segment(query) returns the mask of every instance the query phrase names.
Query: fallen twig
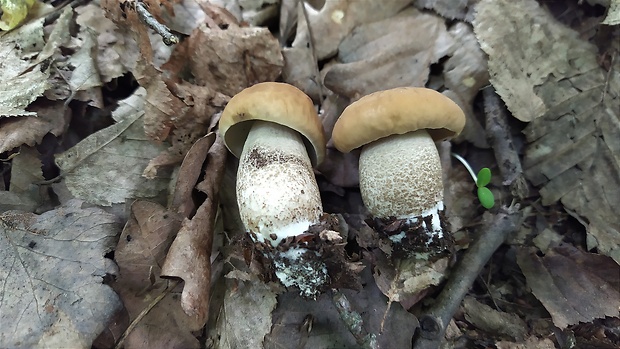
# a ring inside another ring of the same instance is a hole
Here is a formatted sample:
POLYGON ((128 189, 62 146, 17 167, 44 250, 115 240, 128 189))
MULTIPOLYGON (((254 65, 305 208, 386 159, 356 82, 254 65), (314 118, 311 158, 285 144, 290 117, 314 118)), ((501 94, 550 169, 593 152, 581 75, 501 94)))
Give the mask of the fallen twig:
POLYGON ((504 242, 509 235, 515 232, 520 225, 522 216, 516 205, 508 207, 503 207, 496 216, 491 226, 485 229, 465 253, 433 305, 424 316, 420 317, 420 327, 413 347, 417 349, 425 349, 438 348, 445 333, 446 327, 461 303, 464 297, 484 266, 498 247, 504 242))
POLYGON ((377 349, 379 348, 376 335, 367 333, 363 326, 363 321, 360 314, 353 310, 346 296, 342 293, 336 290, 333 290, 332 300, 341 318, 360 346, 366 349, 377 349))
POLYGON ((137 1, 135 8, 137 14, 140 19, 159 35, 161 36, 165 45, 170 46, 179 42, 178 37, 172 33, 169 28, 155 19, 152 14, 148 11, 147 7, 148 6, 141 1, 137 1))
POLYGON ((486 133, 495 155, 500 173, 503 179, 503 184, 509 186, 513 196, 522 199, 528 196, 528 188, 519 157, 514 145, 507 120, 507 115, 505 109, 501 100, 492 87, 488 87, 482 90, 484 101, 484 108, 486 116, 486 133))

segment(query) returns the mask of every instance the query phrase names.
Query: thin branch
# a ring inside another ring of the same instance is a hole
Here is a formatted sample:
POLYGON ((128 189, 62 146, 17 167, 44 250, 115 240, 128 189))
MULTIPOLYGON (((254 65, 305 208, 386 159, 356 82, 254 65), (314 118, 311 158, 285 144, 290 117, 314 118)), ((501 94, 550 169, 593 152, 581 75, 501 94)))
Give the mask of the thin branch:
POLYGON ((493 149, 500 173, 503 179, 503 184, 509 186, 513 196, 522 199, 529 195, 529 191, 526 180, 524 176, 519 156, 513 142, 508 123, 508 117, 504 104, 491 86, 482 90, 484 101, 484 108, 486 116, 486 131, 489 142, 493 149))
POLYGON ((155 19, 152 14, 148 11, 147 7, 148 6, 141 1, 137 1, 135 8, 139 18, 147 25, 159 35, 161 36, 165 45, 170 46, 179 42, 178 37, 172 33, 169 28, 155 19))
POLYGON ((417 349, 434 349, 439 347, 447 326, 471 286, 495 251, 506 239, 510 235, 516 231, 521 223, 522 215, 517 207, 510 206, 502 208, 501 212, 496 215, 491 226, 485 229, 478 238, 465 253, 433 305, 424 316, 420 317, 420 327, 413 347, 417 349))
POLYGON ((365 331, 363 325, 363 321, 360 314, 353 310, 350 303, 345 295, 337 290, 333 290, 332 300, 341 318, 360 346, 365 349, 378 349, 379 347, 376 336, 374 334, 370 334, 365 331))

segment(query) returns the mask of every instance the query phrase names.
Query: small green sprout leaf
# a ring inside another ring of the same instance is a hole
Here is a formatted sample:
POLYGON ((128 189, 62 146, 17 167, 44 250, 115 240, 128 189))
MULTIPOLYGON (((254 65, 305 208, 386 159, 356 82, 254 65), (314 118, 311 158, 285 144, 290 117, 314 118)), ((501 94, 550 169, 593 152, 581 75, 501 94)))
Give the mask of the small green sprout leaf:
POLYGON ((477 182, 476 184, 479 188, 484 187, 490 183, 491 177, 491 172, 489 168, 485 167, 478 172, 477 178, 477 182))
POLYGON ((483 207, 487 209, 491 209, 494 205, 494 197, 493 193, 487 188, 485 187, 478 187, 477 193, 480 201, 483 207))

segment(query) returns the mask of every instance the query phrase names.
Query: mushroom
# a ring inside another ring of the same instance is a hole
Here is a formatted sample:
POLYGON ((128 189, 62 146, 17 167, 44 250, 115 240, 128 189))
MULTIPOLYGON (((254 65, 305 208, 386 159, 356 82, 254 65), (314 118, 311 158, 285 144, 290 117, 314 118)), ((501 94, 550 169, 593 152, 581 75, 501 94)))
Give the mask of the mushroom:
POLYGON ((363 97, 346 108, 334 126, 332 137, 335 147, 342 152, 348 152, 362 146, 359 162, 360 188, 363 202, 373 216, 379 218, 409 219, 415 221, 422 218, 429 236, 443 237, 439 214, 443 209, 443 189, 441 163, 434 142, 454 136, 461 132, 465 123, 465 116, 459 106, 447 97, 431 89, 406 87, 376 92, 363 97), (423 220, 428 216, 432 216, 431 220, 423 220))
POLYGON ((267 82, 257 84, 245 89, 233 97, 226 106, 219 122, 219 131, 227 147, 239 160, 237 175, 236 192, 240 215, 243 223, 255 240, 262 242, 269 241, 273 247, 287 237, 296 236, 307 230, 310 225, 318 223, 322 212, 322 207, 319 190, 312 167, 321 162, 325 155, 325 138, 323 128, 310 98, 293 86, 281 83, 267 82))

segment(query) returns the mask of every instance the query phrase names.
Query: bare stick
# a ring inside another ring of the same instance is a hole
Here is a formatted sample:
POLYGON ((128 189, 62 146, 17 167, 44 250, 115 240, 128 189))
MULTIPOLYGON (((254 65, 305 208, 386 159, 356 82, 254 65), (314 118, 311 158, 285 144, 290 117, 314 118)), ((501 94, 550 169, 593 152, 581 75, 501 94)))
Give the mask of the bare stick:
POLYGON ((360 346, 365 349, 378 349, 378 343, 375 335, 366 332, 363 327, 363 321, 360 314, 353 310, 346 296, 342 293, 336 290, 333 290, 332 300, 338 311, 341 318, 360 346))
POLYGON ((170 46, 179 42, 177 36, 170 32, 170 29, 163 24, 158 22, 148 10, 145 4, 141 1, 136 1, 136 11, 140 19, 159 35, 161 36, 165 45, 170 46))
POLYGON ((503 103, 492 87, 488 87, 482 90, 484 101, 484 108, 486 116, 486 133, 495 155, 501 175, 503 179, 503 184, 509 186, 513 196, 522 199, 528 196, 528 187, 523 172, 519 156, 514 146, 507 119, 507 114, 503 103))
POLYGON ((417 349, 434 349, 439 347, 447 326, 471 286, 497 248, 502 244, 509 235, 515 232, 520 225, 522 216, 516 206, 502 207, 500 212, 496 215, 492 224, 483 231, 478 238, 465 253, 433 305, 424 316, 420 317, 420 328, 413 347, 417 349))

